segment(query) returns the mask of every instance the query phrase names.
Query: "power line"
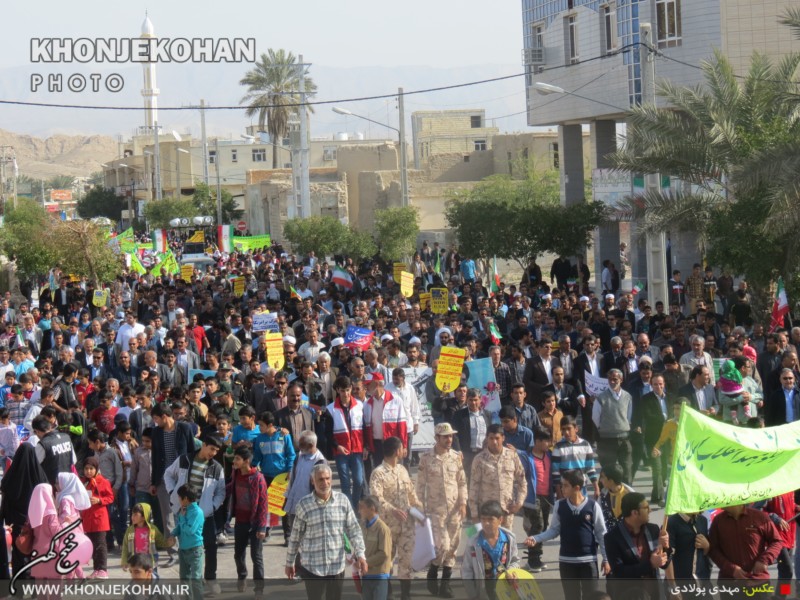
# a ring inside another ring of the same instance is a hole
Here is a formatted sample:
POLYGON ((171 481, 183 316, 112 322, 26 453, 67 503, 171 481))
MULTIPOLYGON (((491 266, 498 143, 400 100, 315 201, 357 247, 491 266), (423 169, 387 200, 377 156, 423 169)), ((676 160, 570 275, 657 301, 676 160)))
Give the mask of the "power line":
MULTIPOLYGON (((314 106, 356 102, 371 100, 397 98, 397 91, 387 94, 329 100, 290 103, 278 105, 269 104, 259 105, 244 105, 204 106, 205 110, 241 110, 249 108, 259 109, 278 108, 295 108, 305 106, 314 106)), ((13 105, 46 108, 63 108, 89 110, 142 111, 141 106, 121 106, 68 104, 36 102, 13 100, 0 100, 0 105, 13 105)), ((524 76, 528 74, 524 72, 499 77, 404 92, 404 96, 415 95, 468 87, 512 79, 524 76)), ((581 64, 612 57, 625 52, 641 43, 635 43, 624 46, 615 52, 596 56, 575 64, 581 64)), ((164 107, 159 105, 159 111, 177 111, 198 110, 197 106, 164 107)), ((572 65, 558 65, 548 68, 541 69, 539 73, 562 69, 572 65)))

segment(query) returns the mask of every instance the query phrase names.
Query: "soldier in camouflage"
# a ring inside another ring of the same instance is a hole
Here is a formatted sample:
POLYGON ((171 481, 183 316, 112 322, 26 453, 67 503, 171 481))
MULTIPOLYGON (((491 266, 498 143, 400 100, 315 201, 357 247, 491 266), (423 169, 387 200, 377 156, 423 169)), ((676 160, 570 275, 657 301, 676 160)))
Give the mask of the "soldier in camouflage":
POLYGON ((479 507, 489 501, 498 500, 506 513, 501 526, 512 530, 514 515, 521 509, 527 494, 527 483, 523 466, 515 449, 504 446, 504 431, 502 425, 494 424, 489 426, 486 437, 486 448, 476 455, 471 468, 469 496, 470 511, 473 516, 478 514, 479 507))
POLYGON ((435 426, 435 447, 423 454, 420 460, 417 482, 417 495, 423 504, 426 514, 431 520, 436 555, 429 568, 427 576, 429 593, 445 598, 453 598, 450 580, 460 539, 462 521, 466 518, 467 500, 467 483, 460 453, 452 450, 453 437, 457 433, 449 423, 441 423, 435 426), (437 582, 439 567, 443 567, 441 582, 437 582))
POLYGON ((408 512, 412 507, 419 510, 423 508, 418 498, 408 472, 401 462, 404 451, 402 441, 396 437, 391 437, 383 441, 384 461, 373 471, 370 481, 370 491, 380 502, 380 514, 392 533, 392 556, 398 555, 399 559, 398 577, 401 581, 401 600, 407 600, 410 596, 412 572, 411 567, 411 558, 413 553, 415 531, 414 520, 408 512))

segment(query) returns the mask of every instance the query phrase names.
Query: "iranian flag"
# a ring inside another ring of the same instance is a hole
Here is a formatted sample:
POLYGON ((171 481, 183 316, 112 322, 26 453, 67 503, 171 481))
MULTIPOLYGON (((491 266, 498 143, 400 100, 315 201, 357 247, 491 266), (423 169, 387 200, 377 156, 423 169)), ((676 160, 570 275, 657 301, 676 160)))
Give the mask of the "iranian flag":
POLYGON ((234 230, 232 225, 221 225, 217 227, 218 231, 218 247, 221 252, 232 253, 234 250, 233 240, 234 230))
POLYGON ((497 270, 496 257, 495 255, 493 262, 493 275, 491 281, 491 296, 493 296, 500 293, 500 284, 501 280, 497 270))
POLYGON ((332 278, 332 282, 346 289, 352 289, 353 285, 353 281, 351 275, 345 270, 338 266, 336 266, 333 272, 332 278))
POLYGON ((772 333, 777 329, 783 327, 785 317, 790 311, 787 297, 782 277, 778 277, 777 288, 773 307, 769 332, 772 333))
POLYGON ((168 249, 168 245, 167 234, 166 230, 162 229, 154 229, 151 235, 153 242, 153 251, 156 253, 166 253, 168 249))
POLYGON ((644 284, 640 281, 635 284, 635 285, 632 290, 632 295, 636 295, 641 292, 644 288, 644 284))

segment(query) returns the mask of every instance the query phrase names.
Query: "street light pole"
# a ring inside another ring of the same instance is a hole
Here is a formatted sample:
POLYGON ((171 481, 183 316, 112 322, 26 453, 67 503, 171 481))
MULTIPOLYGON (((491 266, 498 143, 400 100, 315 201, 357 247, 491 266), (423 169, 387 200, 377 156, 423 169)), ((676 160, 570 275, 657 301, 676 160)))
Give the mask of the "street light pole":
POLYGON ((399 162, 401 185, 401 202, 402 206, 409 206, 410 204, 408 181, 408 175, 407 154, 405 142, 404 110, 403 97, 403 88, 398 88, 399 94, 400 124, 400 129, 392 126, 352 112, 352 111, 336 106, 332 107, 333 112, 343 115, 352 116, 393 130, 397 132, 400 152, 400 158, 399 162))
POLYGON ((398 87, 399 126, 400 160, 401 190, 402 200, 402 206, 406 207, 410 205, 408 182, 407 149, 406 145, 405 128, 404 93, 402 87, 398 87))
POLYGON ((216 177, 216 182, 217 196, 216 200, 217 210, 217 225, 219 226, 223 225, 222 218, 221 178, 220 171, 220 161, 221 157, 219 149, 219 139, 215 138, 215 155, 216 177))

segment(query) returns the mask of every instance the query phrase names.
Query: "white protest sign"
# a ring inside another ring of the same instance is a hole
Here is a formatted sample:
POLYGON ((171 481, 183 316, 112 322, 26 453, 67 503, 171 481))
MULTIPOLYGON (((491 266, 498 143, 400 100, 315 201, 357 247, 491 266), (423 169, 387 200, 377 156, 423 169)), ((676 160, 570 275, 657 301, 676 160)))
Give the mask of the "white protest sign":
POLYGON ((609 387, 607 378, 597 377, 587 372, 585 374, 585 380, 586 394, 590 396, 597 396, 609 387))
POLYGON ((277 313, 256 313, 252 315, 253 322, 253 326, 252 328, 254 332, 261 332, 265 331, 276 332, 280 331, 277 321, 277 313))

